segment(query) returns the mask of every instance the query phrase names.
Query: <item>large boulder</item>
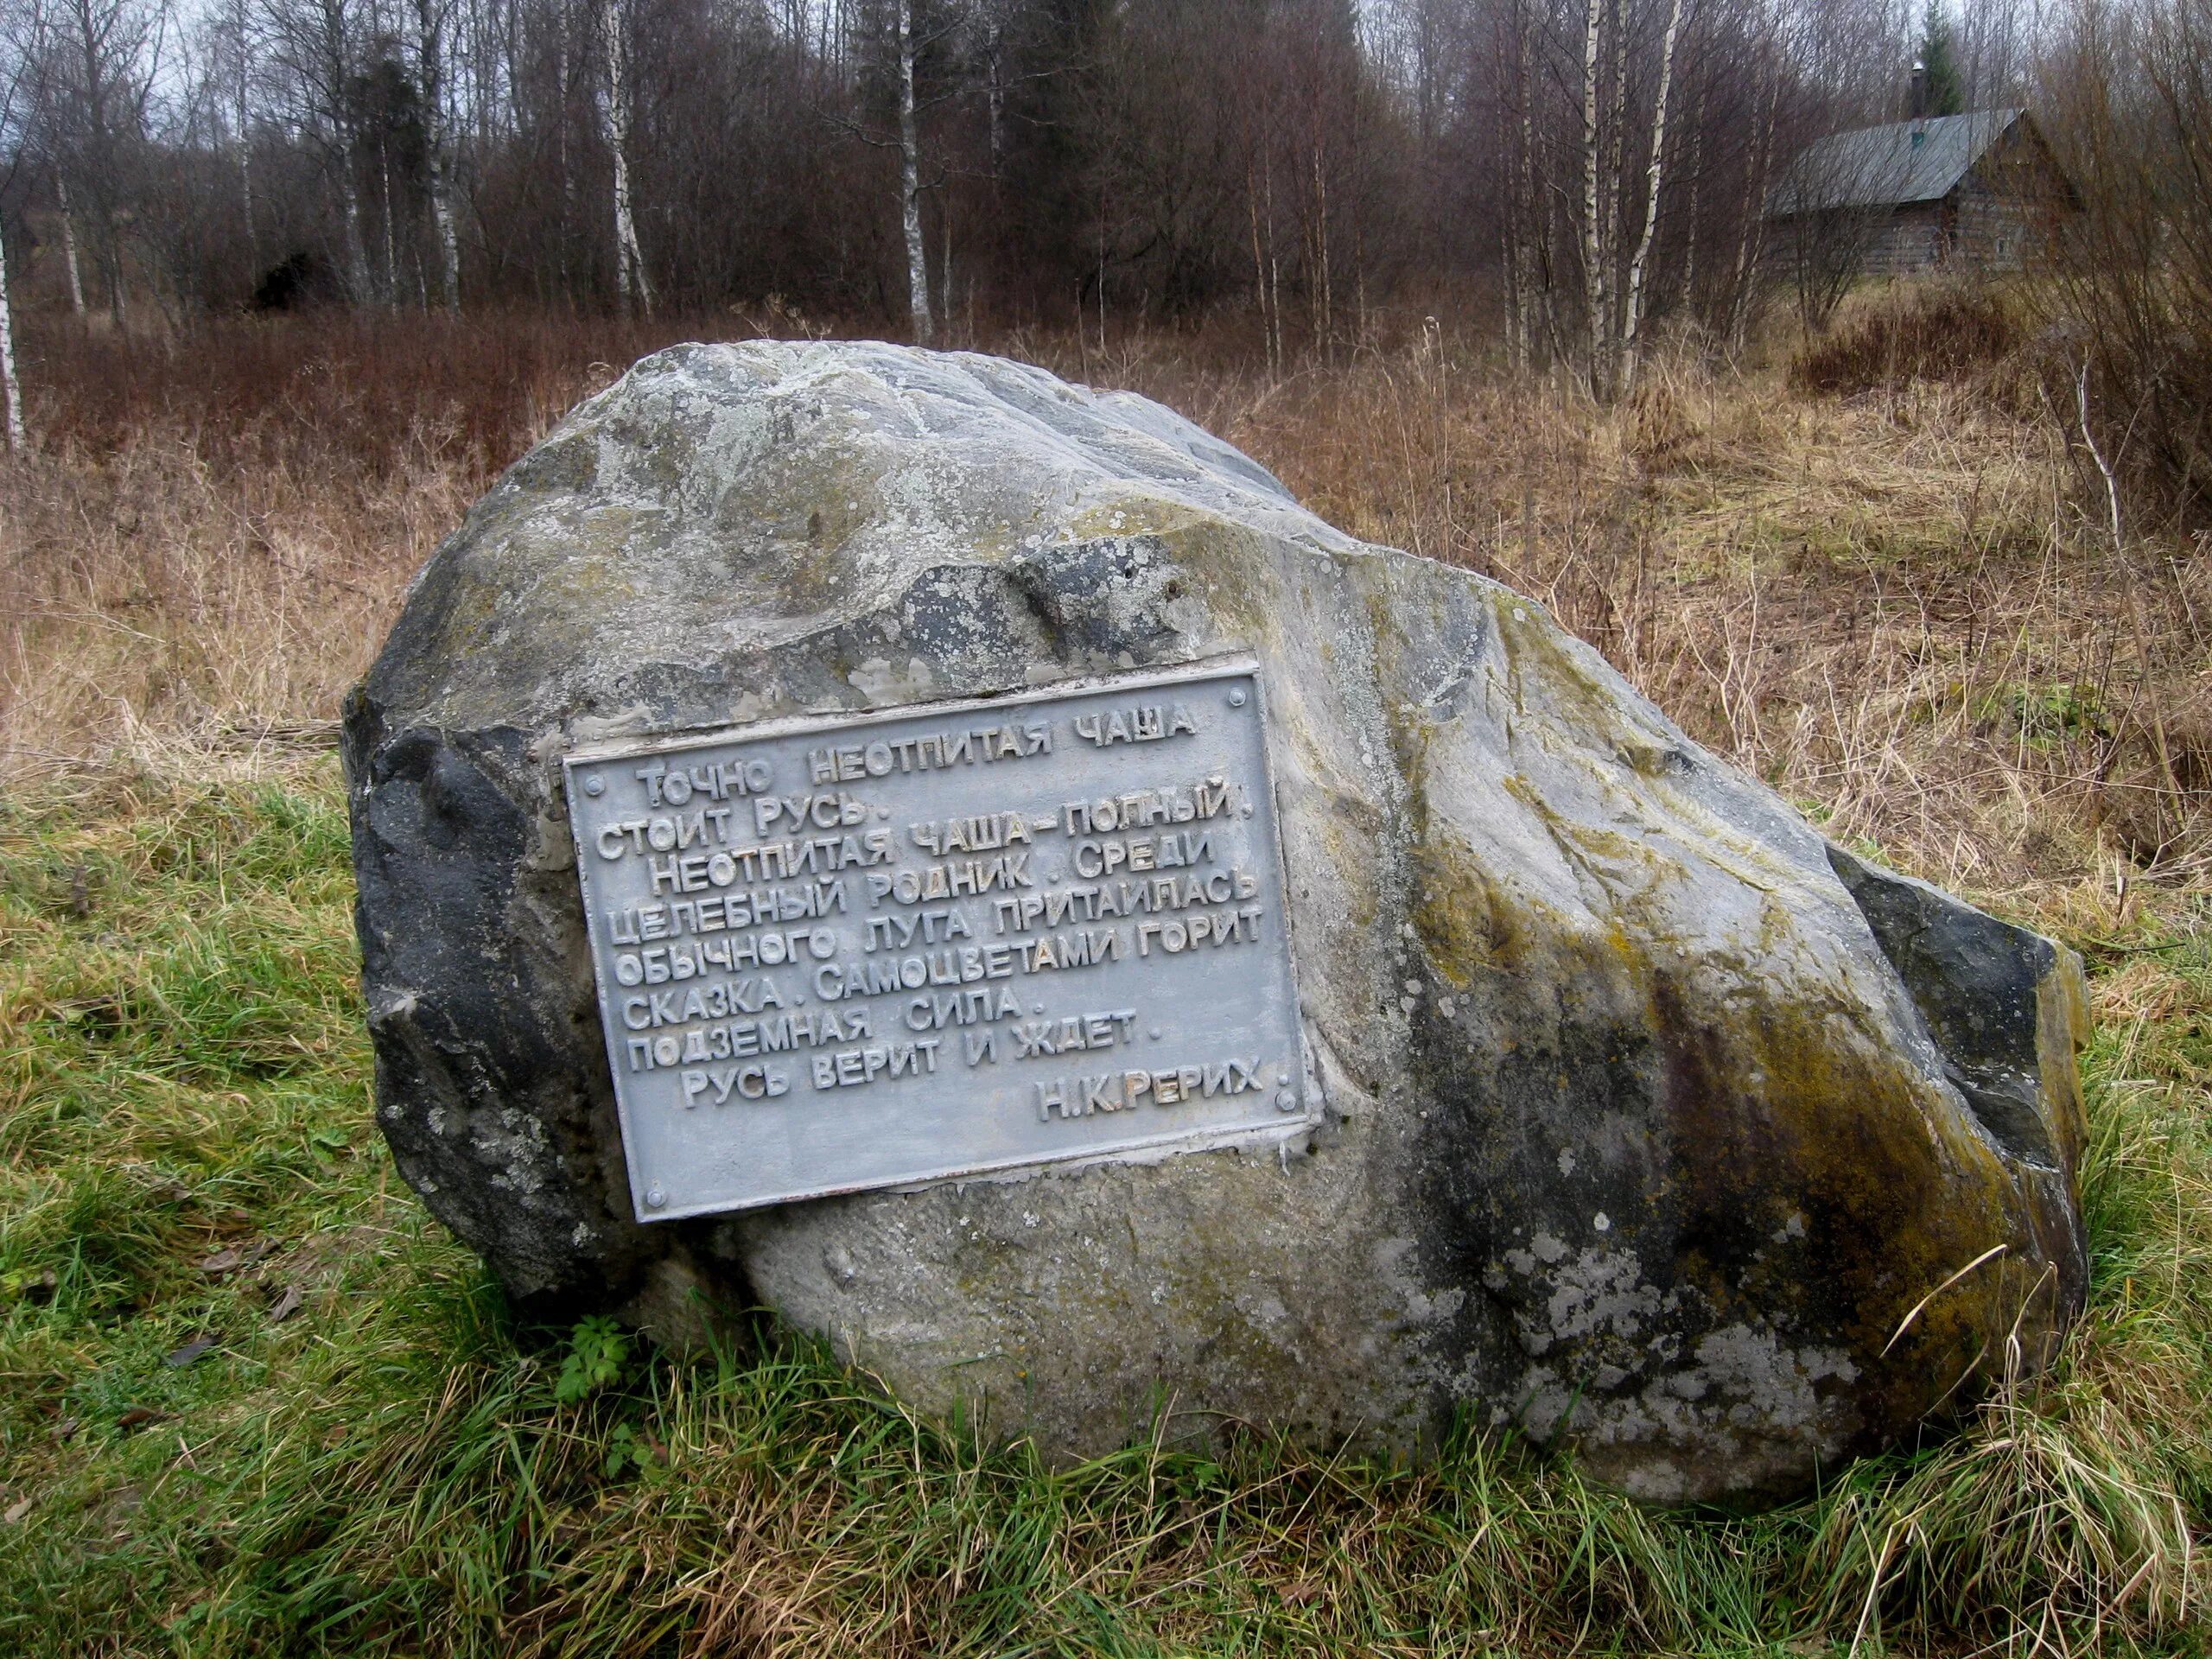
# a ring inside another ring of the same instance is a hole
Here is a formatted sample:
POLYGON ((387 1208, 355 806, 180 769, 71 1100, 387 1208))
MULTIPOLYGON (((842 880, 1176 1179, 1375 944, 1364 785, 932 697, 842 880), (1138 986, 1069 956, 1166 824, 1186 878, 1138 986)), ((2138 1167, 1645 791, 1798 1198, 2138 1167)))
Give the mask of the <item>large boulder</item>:
POLYGON ((1481 577, 1334 531, 1248 458, 1159 406, 1001 360, 875 345, 760 343, 664 351, 578 409, 498 484, 429 562, 346 714, 346 743, 379 1116, 402 1173, 524 1305, 677 1321, 689 1297, 766 1305, 931 1412, 981 1402, 993 1427, 1066 1457, 1122 1445, 1165 1408, 1178 1433, 1236 1421, 1418 1451, 1457 1416, 1574 1449, 1593 1475, 1651 1499, 1747 1501, 1802 1487, 1842 1457, 1891 1442, 2016 1352, 2039 1364, 2082 1303, 2087 1268, 2074 1175, 2084 1131, 2075 1058, 2086 1022, 2078 961, 2065 949, 1836 849, 1767 789, 1706 753, 1531 601, 1481 577), (825 1199, 647 1226, 632 1219, 561 785, 563 756, 585 742, 988 694, 1236 652, 1255 657, 1264 688, 1305 1030, 1326 1106, 1294 1141, 825 1199))

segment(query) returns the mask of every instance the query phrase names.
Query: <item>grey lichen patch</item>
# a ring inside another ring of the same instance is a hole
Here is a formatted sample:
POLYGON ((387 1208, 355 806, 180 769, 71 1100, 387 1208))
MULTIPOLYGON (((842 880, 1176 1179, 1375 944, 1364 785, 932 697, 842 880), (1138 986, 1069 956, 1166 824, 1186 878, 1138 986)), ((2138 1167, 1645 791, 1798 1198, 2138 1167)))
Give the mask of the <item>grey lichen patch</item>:
POLYGON ((1534 603, 1470 574, 1349 539, 1301 510, 1266 470, 1159 406, 991 359, 863 344, 753 342, 661 353, 579 409, 489 493, 425 568, 380 658, 347 705, 346 745, 380 1122, 410 1183, 534 1306, 613 1308, 670 1341, 696 1338, 702 1311, 755 1300, 827 1338, 923 1410, 968 1409, 1063 1458, 1110 1451, 1172 1402, 1170 1433, 1206 1437, 1231 1420, 1419 1452, 1460 1413, 1574 1449, 1594 1475, 1656 1501, 1749 1501, 1798 1489, 1843 1455, 1893 1442, 1932 1408, 1972 1397, 1976 1357, 2013 1342, 2040 1363, 2080 1306, 2087 1268, 2072 1182, 2082 1134, 2074 1052, 2086 1027, 2078 964, 2065 950, 1834 851, 1771 792, 1705 753, 1534 603), (912 707, 1238 652, 1258 659, 1306 1047, 1327 1107, 1281 1144, 821 1200, 732 1217, 642 1227, 632 1216, 558 777, 572 747, 782 718, 912 707), (2001 1244, 1993 1267, 1950 1284, 1891 1346, 1904 1313, 1967 1262, 2001 1244))

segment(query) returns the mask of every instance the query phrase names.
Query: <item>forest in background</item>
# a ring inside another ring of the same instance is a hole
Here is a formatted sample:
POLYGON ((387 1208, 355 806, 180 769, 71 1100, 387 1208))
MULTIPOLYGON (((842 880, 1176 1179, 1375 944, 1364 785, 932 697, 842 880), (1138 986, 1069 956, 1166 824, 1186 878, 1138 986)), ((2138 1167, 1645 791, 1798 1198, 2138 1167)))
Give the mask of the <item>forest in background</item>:
POLYGON ((2143 438, 2132 468, 2162 511, 2198 498, 2212 271, 2212 0, 1982 0, 1956 17, 1919 0, 0 0, 0 236, 19 303, 171 334, 256 306, 757 314, 781 327, 976 342, 1024 327, 1113 339, 1116 327, 1232 323, 1269 370, 1370 344, 1395 315, 1481 335, 1506 367, 1568 372, 1603 401, 1629 392, 1656 337, 1735 354, 1764 302, 1783 296, 1816 324, 1850 285, 1863 225, 1797 226, 1820 245, 1778 251, 1764 207, 1777 181, 1820 136, 1909 115, 2027 105, 2078 188, 2084 210, 2050 248, 2044 325, 2073 331, 2094 408, 2143 438))

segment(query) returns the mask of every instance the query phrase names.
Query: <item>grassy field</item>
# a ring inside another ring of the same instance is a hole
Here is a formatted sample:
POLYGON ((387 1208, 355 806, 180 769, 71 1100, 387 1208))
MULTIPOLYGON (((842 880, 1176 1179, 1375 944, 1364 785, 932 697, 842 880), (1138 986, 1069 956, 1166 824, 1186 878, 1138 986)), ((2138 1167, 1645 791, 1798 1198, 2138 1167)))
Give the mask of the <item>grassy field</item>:
POLYGON ((2212 1510, 2212 689, 2198 618, 2212 619, 2205 550, 2170 536, 2101 539, 2075 457, 2010 359, 1923 376, 1885 357, 1873 312, 1865 372, 1841 395, 1792 390, 1783 362, 1736 377, 1668 368, 1631 409, 1602 415, 1495 377, 1424 331, 1273 384, 1169 338, 1085 361, 1065 341, 1009 342, 1057 369, 1148 390, 1246 446, 1348 529, 1496 572, 1538 594, 1707 741, 1789 791, 1838 833, 2075 943, 2093 964, 2091 1310, 2063 1362, 1793 1507, 1754 1518, 1648 1511, 1581 1484, 1571 1465, 1471 1438, 1418 1471, 1243 1438, 1218 1459, 1147 1446, 1071 1471, 919 1421, 785 1332, 678 1363, 605 1326, 518 1330, 483 1274, 396 1179, 372 1121, 340 782, 325 746, 334 695, 361 667, 414 564, 502 461, 649 338, 531 323, 250 332, 188 351, 62 337, 35 342, 45 448, 0 473, 0 1652, 73 1654, 1310 1654, 2207 1649, 2212 1510))

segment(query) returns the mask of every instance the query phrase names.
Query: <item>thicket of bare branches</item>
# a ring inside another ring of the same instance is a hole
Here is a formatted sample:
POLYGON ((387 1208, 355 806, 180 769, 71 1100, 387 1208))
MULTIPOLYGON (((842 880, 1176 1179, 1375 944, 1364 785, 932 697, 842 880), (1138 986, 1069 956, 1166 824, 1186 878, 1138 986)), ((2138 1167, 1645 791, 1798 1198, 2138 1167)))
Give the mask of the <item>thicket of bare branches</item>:
POLYGON ((1991 0, 1956 16, 1912 0, 0 0, 0 49, 16 92, 0 118, 0 233, 18 299, 138 329, 262 306, 675 311, 766 307, 787 326, 893 327, 925 341, 1039 325, 1101 340, 1141 321, 1225 317, 1268 367, 1372 341, 1379 314, 1444 314, 1522 369, 1563 371, 1603 402, 1630 392, 1658 337, 1732 351, 1768 291, 1789 288, 1815 321, 1857 277, 1863 235, 1777 233, 1767 212, 1794 162, 1821 136, 1913 111, 1914 52, 1932 41, 1947 105, 2031 105, 2077 181, 2086 212, 2055 251, 2050 320, 2070 325, 2130 491, 2171 509, 2201 497, 2212 358, 2212 0, 1991 0))
POLYGON ((1897 108, 1913 25, 1892 0, 1815 6, 1780 0, 5 0, 8 49, 29 67, 31 92, 0 138, 16 168, 1 207, 22 286, 82 312, 156 307, 170 321, 286 298, 425 308, 510 303, 691 308, 779 301, 804 313, 904 322, 918 338, 972 316, 1055 325, 1241 308, 1271 356, 1353 340, 1389 297, 1493 308, 1520 361, 1571 359, 1600 391, 1627 385, 1654 328, 1679 317, 1725 338, 1741 334, 1762 251, 1758 210, 1779 161, 1808 133, 1897 108))
POLYGON ((2051 280, 2042 296, 2053 404, 2101 467, 2109 465, 2138 515, 2154 520, 2201 520, 2212 494, 2212 0, 2153 0, 2122 6, 2107 0, 2077 0, 2050 51, 2050 127, 2080 194, 2082 208, 2053 245, 2051 280))

